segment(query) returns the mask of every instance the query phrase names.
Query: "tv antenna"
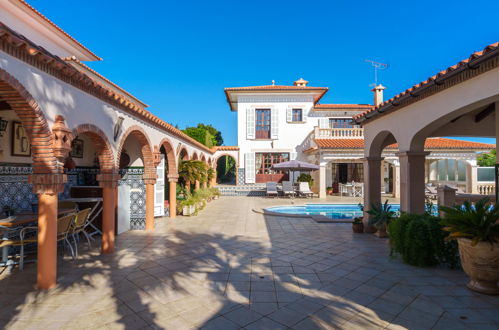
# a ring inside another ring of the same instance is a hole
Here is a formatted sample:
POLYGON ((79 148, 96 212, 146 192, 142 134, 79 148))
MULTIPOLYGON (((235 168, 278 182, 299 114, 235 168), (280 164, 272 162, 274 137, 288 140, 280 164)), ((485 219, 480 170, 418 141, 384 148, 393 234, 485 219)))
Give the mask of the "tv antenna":
POLYGON ((388 68, 390 66, 387 64, 371 60, 366 59, 365 62, 370 63, 374 68, 374 86, 375 88, 378 84, 378 70, 384 70, 388 68))

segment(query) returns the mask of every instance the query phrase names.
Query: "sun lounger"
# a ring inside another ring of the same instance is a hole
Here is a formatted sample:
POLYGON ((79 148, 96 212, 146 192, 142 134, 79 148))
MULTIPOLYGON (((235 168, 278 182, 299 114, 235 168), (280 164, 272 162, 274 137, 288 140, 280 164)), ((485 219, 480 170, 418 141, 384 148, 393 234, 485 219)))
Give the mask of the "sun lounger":
POLYGON ((268 196, 277 197, 278 195, 277 187, 277 183, 273 182, 267 182, 266 185, 266 195, 268 196))
POLYGON ((292 183, 289 181, 283 181, 282 183, 282 187, 283 195, 286 196, 294 197, 295 193, 292 183))
POLYGON ((302 196, 309 197, 313 197, 313 192, 310 190, 308 182, 300 182, 299 185, 299 189, 298 193, 302 196))

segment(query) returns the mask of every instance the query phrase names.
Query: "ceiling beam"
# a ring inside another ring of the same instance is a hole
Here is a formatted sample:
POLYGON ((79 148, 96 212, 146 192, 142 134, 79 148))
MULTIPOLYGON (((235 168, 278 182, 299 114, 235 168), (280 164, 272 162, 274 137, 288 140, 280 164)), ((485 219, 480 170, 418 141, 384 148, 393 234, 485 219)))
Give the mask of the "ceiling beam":
POLYGON ((490 115, 495 112, 495 103, 492 103, 489 105, 483 110, 475 116, 475 123, 477 123, 481 121, 490 115))

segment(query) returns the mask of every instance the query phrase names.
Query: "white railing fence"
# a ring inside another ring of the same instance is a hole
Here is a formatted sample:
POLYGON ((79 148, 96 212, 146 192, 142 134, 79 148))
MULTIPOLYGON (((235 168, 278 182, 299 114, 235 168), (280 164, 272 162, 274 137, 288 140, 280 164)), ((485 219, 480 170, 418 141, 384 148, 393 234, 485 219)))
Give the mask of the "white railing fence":
POLYGON ((483 195, 494 195, 495 193, 495 183, 485 182, 478 182, 477 185, 477 190, 478 194, 483 195))
POLYGON ((364 134, 363 133, 363 128, 323 128, 315 127, 315 138, 363 138, 364 134))

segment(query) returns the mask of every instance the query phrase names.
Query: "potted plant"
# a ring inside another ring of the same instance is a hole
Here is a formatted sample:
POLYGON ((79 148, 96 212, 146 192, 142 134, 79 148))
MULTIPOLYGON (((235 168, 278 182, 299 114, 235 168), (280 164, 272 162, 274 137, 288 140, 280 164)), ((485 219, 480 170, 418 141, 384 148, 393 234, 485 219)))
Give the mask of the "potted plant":
POLYGON ((462 205, 458 205, 451 207, 440 206, 439 208, 443 213, 443 218, 441 222, 444 226, 444 230, 449 231, 449 239, 457 239, 462 266, 466 274, 470 277, 470 282, 466 285, 471 290, 487 294, 499 294, 499 288, 497 284, 499 280, 499 204, 492 205, 487 197, 476 202, 474 206, 467 200, 462 205))
POLYGON ((333 193, 333 188, 331 187, 327 187, 326 190, 327 195, 332 195, 333 193))
POLYGON ((389 237, 386 230, 387 226, 391 220, 395 217, 395 212, 391 210, 391 205, 388 204, 388 200, 386 200, 384 204, 379 203, 377 204, 373 203, 370 210, 365 212, 370 215, 369 219, 368 224, 377 228, 376 235, 380 238, 384 238, 389 237))
POLYGON ((352 223, 352 229, 354 233, 363 233, 364 231, 363 217, 355 217, 352 223))

